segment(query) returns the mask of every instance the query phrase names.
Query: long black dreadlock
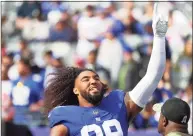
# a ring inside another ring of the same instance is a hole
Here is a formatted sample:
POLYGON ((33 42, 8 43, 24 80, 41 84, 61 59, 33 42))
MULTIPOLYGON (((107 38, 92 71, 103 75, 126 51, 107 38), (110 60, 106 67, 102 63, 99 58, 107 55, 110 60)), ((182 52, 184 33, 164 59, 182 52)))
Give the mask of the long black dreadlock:
MULTIPOLYGON (((90 69, 86 69, 71 67, 68 67, 64 68, 58 68, 55 72, 50 74, 50 75, 54 76, 48 81, 47 86, 45 89, 44 96, 44 103, 45 113, 46 113, 50 112, 53 108, 57 106, 72 105, 79 105, 78 99, 76 95, 74 94, 73 90, 76 77, 82 72, 85 71, 91 71, 96 73, 96 72, 90 69)), ((103 89, 107 90, 107 86, 103 84, 103 89)))

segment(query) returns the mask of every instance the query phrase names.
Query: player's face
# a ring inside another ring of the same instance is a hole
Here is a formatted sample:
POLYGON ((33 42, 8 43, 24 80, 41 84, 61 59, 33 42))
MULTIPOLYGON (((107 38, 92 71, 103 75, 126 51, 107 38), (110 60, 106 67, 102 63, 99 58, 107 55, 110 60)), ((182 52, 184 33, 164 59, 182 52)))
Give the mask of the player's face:
POLYGON ((80 95, 81 97, 78 98, 82 98, 88 101, 88 102, 93 104, 94 105, 98 104, 102 99, 104 94, 104 90, 102 89, 103 87, 101 86, 103 86, 100 80, 98 75, 95 73, 91 71, 85 71, 81 72, 78 76, 75 81, 75 88, 77 89, 76 94, 80 95))

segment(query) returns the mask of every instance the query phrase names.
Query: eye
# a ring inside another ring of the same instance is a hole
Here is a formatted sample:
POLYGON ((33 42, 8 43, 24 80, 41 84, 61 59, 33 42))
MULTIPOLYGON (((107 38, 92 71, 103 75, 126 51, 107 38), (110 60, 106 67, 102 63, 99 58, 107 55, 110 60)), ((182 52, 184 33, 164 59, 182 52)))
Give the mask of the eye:
POLYGON ((84 82, 88 82, 89 80, 90 79, 86 78, 82 80, 84 82))
POLYGON ((97 75, 94 79, 98 81, 99 79, 100 81, 100 79, 97 75))

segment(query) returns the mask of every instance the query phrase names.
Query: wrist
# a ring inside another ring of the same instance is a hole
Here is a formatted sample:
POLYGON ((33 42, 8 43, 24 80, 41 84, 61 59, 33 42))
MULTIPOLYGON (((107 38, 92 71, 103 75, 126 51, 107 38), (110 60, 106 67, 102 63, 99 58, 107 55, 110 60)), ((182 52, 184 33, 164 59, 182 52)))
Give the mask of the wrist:
POLYGON ((163 39, 165 39, 165 35, 161 36, 163 35, 160 35, 154 34, 154 38, 163 39))

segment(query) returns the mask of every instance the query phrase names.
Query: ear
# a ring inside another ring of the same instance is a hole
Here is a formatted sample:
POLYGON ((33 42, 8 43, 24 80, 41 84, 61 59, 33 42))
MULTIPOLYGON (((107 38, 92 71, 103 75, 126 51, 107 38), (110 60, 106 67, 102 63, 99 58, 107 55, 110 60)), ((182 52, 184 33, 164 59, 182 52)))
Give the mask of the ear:
POLYGON ((78 96, 79 92, 77 88, 73 88, 73 91, 76 96, 77 94, 78 96))
POLYGON ((163 125, 165 128, 168 124, 169 123, 167 118, 165 117, 163 117, 163 125))

